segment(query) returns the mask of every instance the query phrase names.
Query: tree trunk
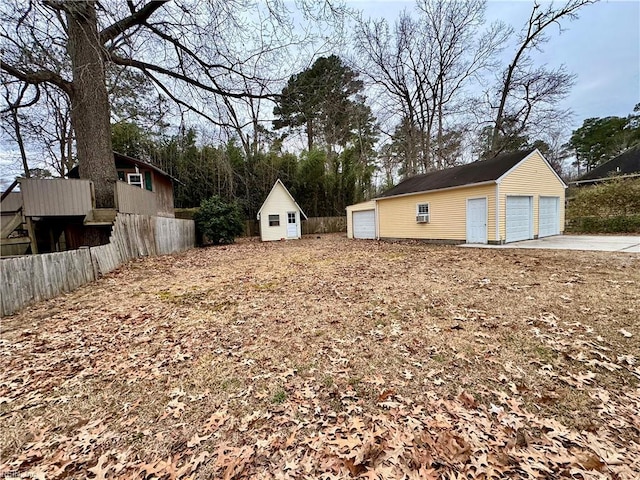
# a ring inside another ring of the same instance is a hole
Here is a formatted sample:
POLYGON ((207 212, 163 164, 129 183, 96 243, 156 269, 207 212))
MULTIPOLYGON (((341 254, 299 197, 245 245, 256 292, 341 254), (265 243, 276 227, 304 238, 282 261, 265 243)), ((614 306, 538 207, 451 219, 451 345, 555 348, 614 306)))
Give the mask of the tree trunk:
POLYGON ((115 206, 114 187, 117 177, 112 148, 110 120, 110 112, 102 52, 103 48, 98 34, 95 1, 71 1, 65 5, 68 27, 68 50, 72 61, 73 75, 73 91, 71 97, 71 116, 76 139, 80 178, 86 178, 93 181, 96 199, 96 207, 101 208, 111 208, 115 206))
POLYGON ((308 149, 309 153, 312 150, 313 146, 313 142, 314 138, 313 121, 312 119, 308 119, 307 122, 307 128, 306 126, 307 136, 308 149))
POLYGON ((500 101, 493 128, 491 138, 491 145, 489 159, 496 156, 502 151, 501 142, 501 132, 504 121, 504 112, 508 95, 510 94, 512 86, 511 84, 514 71, 517 63, 524 49, 522 47, 518 52, 513 62, 509 66, 502 87, 500 101))

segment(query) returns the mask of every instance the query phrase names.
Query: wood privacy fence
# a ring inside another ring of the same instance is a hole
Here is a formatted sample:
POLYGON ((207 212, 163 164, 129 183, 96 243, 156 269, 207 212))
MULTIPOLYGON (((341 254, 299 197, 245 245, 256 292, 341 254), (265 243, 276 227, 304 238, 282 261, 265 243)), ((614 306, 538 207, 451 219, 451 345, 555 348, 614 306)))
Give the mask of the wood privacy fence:
POLYGON ((340 217, 312 217, 302 222, 302 234, 318 234, 346 232, 347 228, 347 216, 342 216, 340 217))
MULTIPOLYGON (((320 234, 346 232, 347 226, 346 216, 340 217, 311 217, 302 221, 301 229, 303 235, 312 234, 320 234)), ((260 231, 259 222, 256 220, 247 220, 245 223, 245 228, 242 236, 260 236, 260 231)))
POLYGON ((138 257, 167 254, 185 250, 193 247, 195 243, 195 230, 193 221, 170 218, 123 214, 118 214, 113 227, 109 244, 89 248, 85 247, 70 251, 38 255, 33 255, 0 260, 0 267, 2 275, 1 290, 1 312, 2 316, 12 314, 24 306, 34 302, 54 297, 62 293, 70 292, 79 287, 95 280, 130 260, 138 257))
POLYGON ((118 211, 122 213, 126 213, 144 215, 156 215, 158 210, 156 193, 144 189, 137 186, 130 185, 119 180, 116 184, 116 198, 118 211))

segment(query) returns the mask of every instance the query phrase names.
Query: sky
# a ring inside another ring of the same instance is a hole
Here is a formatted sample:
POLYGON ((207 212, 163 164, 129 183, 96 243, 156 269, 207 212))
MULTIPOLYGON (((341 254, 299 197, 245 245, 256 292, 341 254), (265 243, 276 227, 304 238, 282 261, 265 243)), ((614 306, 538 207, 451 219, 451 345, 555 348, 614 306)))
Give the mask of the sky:
MULTIPOLYGON (((554 68, 564 64, 569 72, 577 75, 576 83, 561 107, 573 109, 574 115, 570 124, 572 130, 582 125, 583 120, 590 117, 627 116, 640 101, 640 0, 610 1, 605 0, 582 8, 579 12, 579 19, 572 21, 563 20, 561 34, 556 27, 549 30, 550 41, 534 57, 536 62, 554 68)), ((517 29, 525 25, 534 2, 528 0, 488 0, 486 16, 488 21, 501 20, 517 29)), ((402 9, 412 9, 414 2, 401 0, 371 1, 358 0, 349 2, 350 6, 364 11, 365 16, 383 17, 393 21, 402 9)), ((507 48, 503 53, 505 65, 515 50, 507 48)))
MULTIPOLYGON (((625 116, 632 112, 634 106, 640 102, 640 0, 603 0, 580 10, 578 19, 574 21, 562 20, 563 32, 559 32, 557 28, 549 29, 550 39, 543 47, 543 51, 535 53, 536 64, 546 64, 552 69, 564 64, 569 72, 577 76, 575 85, 561 107, 570 109, 574 112, 567 135, 582 124, 585 119, 592 117, 625 116)), ((489 0, 487 7, 487 21, 502 20, 517 30, 526 23, 532 7, 532 0, 489 0)), ((363 11, 365 17, 383 17, 392 22, 403 9, 413 9, 414 0, 347 0, 347 6, 363 11)), ((0 179, 12 178, 20 170, 16 164, 17 149, 6 137, 0 140, 0 179)), ((514 48, 505 48, 503 65, 507 63, 513 54, 514 48)))

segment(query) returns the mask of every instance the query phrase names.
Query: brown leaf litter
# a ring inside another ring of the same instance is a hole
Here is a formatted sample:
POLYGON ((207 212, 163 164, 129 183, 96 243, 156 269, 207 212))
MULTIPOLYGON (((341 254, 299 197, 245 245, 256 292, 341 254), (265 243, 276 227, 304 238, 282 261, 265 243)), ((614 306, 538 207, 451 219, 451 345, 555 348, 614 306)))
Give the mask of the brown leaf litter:
POLYGON ((1 476, 9 473, 47 479, 361 478, 375 479, 636 478, 640 475, 640 258, 632 254, 522 250, 480 250, 418 244, 349 241, 337 234, 293 242, 263 243, 245 240, 233 246, 191 250, 182 254, 139 260, 71 294, 31 306, 2 321, 0 399, 1 476))

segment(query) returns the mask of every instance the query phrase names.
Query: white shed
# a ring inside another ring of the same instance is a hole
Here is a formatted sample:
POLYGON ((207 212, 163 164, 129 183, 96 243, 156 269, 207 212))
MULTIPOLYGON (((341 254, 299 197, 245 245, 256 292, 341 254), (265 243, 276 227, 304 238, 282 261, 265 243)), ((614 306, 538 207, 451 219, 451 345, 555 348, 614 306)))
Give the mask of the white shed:
POLYGON ((297 239, 301 238, 301 219, 307 217, 283 183, 278 178, 256 216, 260 224, 261 241, 273 241, 287 239, 297 239))

